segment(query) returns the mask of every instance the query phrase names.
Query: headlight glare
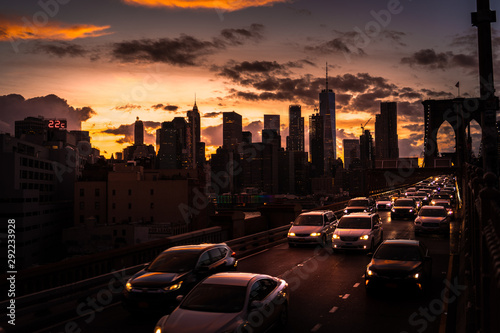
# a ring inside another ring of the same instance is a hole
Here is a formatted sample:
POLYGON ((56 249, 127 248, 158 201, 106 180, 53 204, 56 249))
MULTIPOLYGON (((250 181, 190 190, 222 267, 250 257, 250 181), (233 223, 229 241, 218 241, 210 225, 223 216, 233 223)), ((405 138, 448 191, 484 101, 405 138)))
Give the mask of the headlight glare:
POLYGON ((314 232, 309 235, 312 237, 317 237, 321 235, 321 233, 315 232, 314 232))
POLYGON ((369 235, 364 235, 360 237, 360 240, 368 240, 369 239, 369 235))
POLYGON ((182 285, 182 281, 181 281, 177 283, 166 287, 162 289, 164 289, 166 291, 171 291, 180 289, 181 285, 182 285))
POLYGON ((290 233, 289 231, 288 236, 293 237, 295 236, 295 233, 291 232, 290 233))
POLYGON ((340 238, 339 235, 335 234, 334 233, 332 238, 335 239, 339 239, 340 238))
POLYGON ((132 284, 129 282, 127 282, 125 288, 126 286, 126 290, 129 291, 132 289, 132 284))

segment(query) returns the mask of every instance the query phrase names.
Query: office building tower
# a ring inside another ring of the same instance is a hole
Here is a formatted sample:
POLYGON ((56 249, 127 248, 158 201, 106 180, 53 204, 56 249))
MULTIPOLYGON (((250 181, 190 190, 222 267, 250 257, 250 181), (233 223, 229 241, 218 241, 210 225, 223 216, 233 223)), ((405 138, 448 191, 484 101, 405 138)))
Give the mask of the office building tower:
POLYGON ((374 157, 373 142, 373 138, 369 130, 365 130, 363 134, 360 138, 360 158, 362 167, 366 169, 372 169, 374 166, 374 157))
POLYGON ((238 146, 242 141, 242 116, 236 112, 232 111, 233 112, 223 112, 223 149, 236 150, 238 146))
POLYGON ((318 110, 316 108, 316 114, 312 114, 309 118, 309 142, 310 146, 309 151, 311 158, 311 177, 320 177, 324 175, 324 169, 325 165, 324 160, 324 118, 317 112, 318 110))
POLYGON ((171 122, 163 122, 160 129, 157 130, 157 143, 159 144, 157 160, 157 167, 160 169, 187 169, 189 166, 187 145, 188 135, 188 125, 183 117, 175 117, 171 122))
POLYGON ((287 138, 287 150, 292 151, 304 151, 304 119, 301 115, 301 105, 289 105, 289 135, 287 138))
POLYGON ((142 121, 141 122, 137 116, 134 128, 134 144, 137 145, 143 145, 144 143, 144 126, 142 121))
POLYGON ((280 132, 280 115, 264 115, 264 129, 269 129, 276 130, 279 136, 280 132))
POLYGON ((376 114, 375 131, 375 155, 377 159, 399 158, 397 127, 397 106, 396 102, 381 102, 380 109, 380 114, 376 114))
POLYGON ((206 161, 205 154, 205 143, 201 142, 201 131, 200 114, 195 100, 194 104, 193 109, 187 112, 189 130, 188 137, 188 141, 189 159, 190 163, 193 168, 197 166, 200 167, 206 161))
POLYGON ((357 139, 344 139, 343 141, 344 159, 344 168, 349 170, 351 166, 355 159, 359 159, 360 157, 360 141, 357 139))
POLYGON ((332 90, 328 88, 328 66, 327 64, 326 73, 326 88, 319 94, 320 104, 320 115, 323 116, 324 124, 324 161, 325 167, 324 166, 325 173, 327 170, 331 170, 331 165, 336 159, 336 126, 335 103, 335 94, 332 90))
POLYGON ((243 131, 242 134, 242 142, 248 144, 248 143, 252 143, 252 132, 248 131, 243 131))

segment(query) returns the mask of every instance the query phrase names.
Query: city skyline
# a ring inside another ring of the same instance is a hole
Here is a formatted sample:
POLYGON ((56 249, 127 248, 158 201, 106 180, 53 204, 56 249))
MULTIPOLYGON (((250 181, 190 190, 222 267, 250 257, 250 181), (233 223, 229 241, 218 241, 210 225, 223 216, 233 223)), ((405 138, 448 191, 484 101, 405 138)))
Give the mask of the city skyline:
MULTIPOLYGON (((5 3, 1 5, 0 28, 7 33, 0 38, 0 67, 4 74, 0 100, 0 131, 13 133, 14 120, 37 115, 66 118, 70 127, 82 120, 81 130, 89 130, 94 145, 107 157, 133 143, 133 127, 136 116, 145 122, 145 144, 155 144, 154 134, 163 122, 187 114, 196 102, 200 110, 202 142, 206 142, 208 155, 222 144, 222 112, 235 111, 243 116, 243 130, 253 132, 253 141, 260 141, 264 114, 280 115, 282 147, 288 135, 288 105, 301 104, 304 120, 319 106, 318 94, 325 88, 325 62, 329 63, 329 87, 336 96, 337 156, 342 157, 342 139, 358 139, 361 133, 360 125, 376 114, 382 101, 398 102, 398 115, 400 156, 419 156, 423 150, 423 100, 457 97, 456 84, 460 82, 461 96, 477 96, 476 30, 470 25, 470 12, 475 11, 475 1, 443 1, 438 4, 425 2, 364 1, 340 6, 335 2, 319 1, 260 1, 260 6, 248 1, 222 1, 217 8, 181 8, 191 2, 179 1, 174 9, 169 1, 157 1, 155 7, 147 6, 145 1, 129 1, 73 2, 45 8, 36 3, 5 3), (36 105, 36 114, 26 114, 36 105)), ((442 147, 453 149, 452 138, 448 138, 451 127, 443 128, 442 147)), ((309 147, 308 122, 304 131, 306 152, 309 147)), ((493 23, 494 47, 499 38, 493 23)), ((498 63, 498 50, 494 48, 495 62, 498 63)), ((477 126, 473 130, 473 138, 478 138, 477 126)), ((374 133, 374 122, 366 126, 374 133)))

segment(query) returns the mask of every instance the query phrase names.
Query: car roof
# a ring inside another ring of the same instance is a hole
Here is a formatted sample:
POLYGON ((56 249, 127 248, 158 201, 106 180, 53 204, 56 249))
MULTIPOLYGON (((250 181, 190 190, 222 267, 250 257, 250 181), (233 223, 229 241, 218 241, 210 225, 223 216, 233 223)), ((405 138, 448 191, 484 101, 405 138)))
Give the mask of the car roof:
POLYGON ((218 284, 238 286, 247 286, 249 282, 259 276, 266 277, 266 275, 256 273, 238 272, 222 272, 224 273, 219 273, 209 276, 201 283, 218 284))
POLYGON ((344 217, 370 217, 377 213, 367 212, 354 212, 347 215, 342 216, 344 217))
POLYGON ((329 212, 333 212, 330 210, 316 210, 314 211, 304 212, 299 215, 321 215, 329 212))
POLYGON ((216 243, 218 244, 212 243, 206 243, 202 244, 198 244, 186 245, 171 247, 163 251, 163 252, 172 251, 185 251, 200 252, 205 250, 208 249, 223 245, 227 246, 227 244, 225 243, 216 243))
POLYGON ((445 207, 444 206, 436 205, 430 205, 432 206, 426 205, 428 206, 423 206, 420 210, 420 211, 424 210, 435 209, 445 209, 445 207))
POLYGON ((401 239, 387 239, 389 240, 384 240, 382 244, 400 245, 404 245, 419 246, 420 241, 419 240, 401 239))

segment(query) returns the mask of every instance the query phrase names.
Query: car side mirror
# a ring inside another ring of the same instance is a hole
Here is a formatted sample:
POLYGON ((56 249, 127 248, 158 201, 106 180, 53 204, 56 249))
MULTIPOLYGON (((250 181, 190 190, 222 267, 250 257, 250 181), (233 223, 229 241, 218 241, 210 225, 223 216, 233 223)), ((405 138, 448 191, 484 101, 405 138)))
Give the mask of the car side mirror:
POLYGON ((180 303, 183 299, 184 297, 184 295, 179 295, 176 297, 176 301, 180 303))
POLYGON ((294 222, 292 222, 294 221, 290 222, 290 225, 293 225, 294 222))

